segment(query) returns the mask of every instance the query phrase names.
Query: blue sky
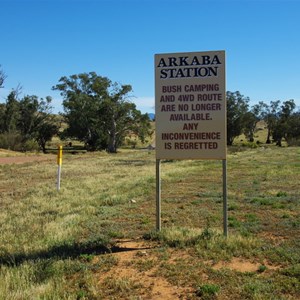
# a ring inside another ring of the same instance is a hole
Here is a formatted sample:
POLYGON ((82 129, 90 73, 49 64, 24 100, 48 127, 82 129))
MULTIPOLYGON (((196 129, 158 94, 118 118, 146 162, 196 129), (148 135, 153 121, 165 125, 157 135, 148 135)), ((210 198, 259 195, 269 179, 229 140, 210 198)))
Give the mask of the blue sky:
POLYGON ((261 101, 286 100, 293 99, 300 107, 300 0, 242 0, 238 1, 220 0, 203 1, 199 0, 67 0, 0 0, 1 39, 0 50, 0 63, 7 76, 4 89, 0 89, 0 102, 4 102, 8 93, 19 84, 23 87, 23 94, 44 97, 48 95, 53 97, 54 112, 62 111, 62 99, 58 92, 50 90, 62 76, 94 71, 99 75, 108 77, 114 82, 133 85, 133 100, 142 112, 154 112, 154 54, 163 53, 220 50, 226 50, 226 90, 237 91, 251 99, 251 105, 261 101))

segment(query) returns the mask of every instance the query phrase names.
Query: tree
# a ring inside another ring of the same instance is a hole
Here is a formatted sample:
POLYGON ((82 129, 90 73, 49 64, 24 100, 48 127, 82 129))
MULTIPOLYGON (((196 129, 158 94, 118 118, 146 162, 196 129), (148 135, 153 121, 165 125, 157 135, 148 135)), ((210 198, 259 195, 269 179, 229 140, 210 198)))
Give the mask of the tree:
MULTIPOLYGON (((5 141, 5 145, 10 148, 12 146, 12 148, 18 150, 25 145, 28 140, 35 140, 45 153, 45 146, 47 141, 51 140, 54 135, 58 132, 58 125, 51 113, 51 97, 46 97, 46 100, 42 99, 39 100, 37 96, 25 96, 23 99, 19 100, 19 96, 21 93, 22 88, 19 84, 17 88, 13 89, 7 97, 5 104, 0 104, 0 133, 5 141)), ((6 78, 7 77, 0 65, 0 88, 4 87, 3 85, 6 78)))
POLYGON ((249 111, 247 112, 246 112, 243 118, 244 118, 244 125, 243 132, 249 142, 254 142, 254 134, 256 127, 257 123, 259 120, 254 111, 249 111))
POLYGON ((4 132, 5 132, 5 119, 6 109, 6 105, 4 103, 0 103, 0 134, 4 132))
POLYGON ((45 154, 46 151, 46 143, 52 139, 54 135, 58 133, 59 126, 54 118, 54 116, 49 116, 48 114, 48 117, 43 119, 43 121, 39 123, 37 130, 35 134, 35 139, 40 147, 45 154))
POLYGON ((141 114, 141 112, 136 109, 136 105, 127 100, 127 95, 132 89, 130 85, 126 85, 120 86, 116 83, 112 85, 112 89, 109 94, 111 95, 101 103, 100 113, 102 116, 102 124, 108 136, 107 150, 111 153, 116 153, 117 149, 123 142, 126 135, 130 132, 136 134, 143 142, 146 135, 150 135, 150 120, 148 114, 141 114))
POLYGON ((20 111, 19 108, 18 94, 16 90, 12 90, 8 96, 7 97, 5 108, 4 125, 4 131, 9 133, 10 132, 15 132, 17 131, 19 116, 20 111))
POLYGON ((18 125, 19 130, 24 140, 34 139, 39 145, 43 152, 46 152, 46 143, 51 140, 54 135, 58 133, 59 126, 57 120, 56 122, 55 116, 51 114, 52 109, 51 104, 52 98, 48 95, 44 100, 43 98, 39 99, 34 95, 32 96, 26 96, 19 102, 20 108, 20 115, 18 125))
POLYGON ((3 118, 0 122, 0 133, 4 134, 8 142, 6 143, 8 147, 14 148, 16 150, 26 149, 25 144, 31 140, 35 140, 42 150, 45 152, 46 148, 45 149, 46 144, 58 131, 59 126, 55 118, 51 113, 51 97, 46 97, 46 99, 40 99, 36 96, 25 96, 20 100, 18 99, 19 89, 11 91, 7 98, 6 104, 0 106, 0 118, 3 114, 3 118), (18 147, 12 147, 11 145, 16 144, 13 140, 18 139, 18 147))
POLYGON ((22 136, 24 141, 29 140, 34 135, 36 128, 36 121, 39 104, 38 97, 36 96, 25 96, 24 98, 19 101, 19 116, 17 126, 22 136))
POLYGON ((296 145, 300 146, 300 111, 292 113, 287 124, 286 132, 285 135, 285 139, 288 145, 296 145))
POLYGON ((99 115, 102 101, 108 97, 107 90, 110 86, 110 82, 107 78, 98 76, 96 73, 92 72, 88 74, 84 73, 67 77, 61 77, 59 81, 60 83, 53 87, 54 90, 59 90, 64 99, 63 101, 64 113, 63 115, 68 126, 61 136, 66 137, 76 138, 83 142, 89 150, 93 150, 105 148, 107 144, 106 137, 101 123, 99 119, 99 115))
POLYGON ((226 95, 227 103, 227 145, 232 145, 235 138, 242 134, 245 124, 245 119, 248 112, 248 106, 249 98, 241 95, 239 91, 233 92, 227 91, 226 95))
MULTIPOLYGON (((295 106, 294 100, 288 100, 284 102, 283 102, 278 113, 278 116, 274 125, 273 130, 273 138, 276 142, 277 145, 280 146, 282 145, 282 139, 285 138, 285 139, 291 137, 290 126, 291 117, 294 109, 295 109, 296 105, 295 106)), ((293 122, 295 121, 293 118, 293 122)))
POLYGON ((21 150, 22 146, 22 139, 18 131, 19 107, 18 97, 21 89, 20 85, 16 89, 12 90, 8 96, 7 95, 6 103, 2 105, 0 114, 2 114, 1 121, 0 120, 1 132, 0 139, 2 148, 14 150, 21 150))
POLYGON ((61 125, 60 121, 56 116, 52 114, 52 107, 51 105, 52 99, 49 95, 45 99, 41 98, 39 103, 38 108, 36 119, 36 128, 35 139, 45 154, 46 150, 46 144, 47 142, 52 140, 53 136, 57 135, 59 131, 59 129, 61 125))
POLYGON ((5 73, 1 67, 1 64, 0 66, 0 88, 4 88, 4 84, 3 86, 5 80, 7 77, 5 73))
POLYGON ((266 143, 269 144, 271 143, 271 138, 273 134, 274 128, 278 120, 279 116, 279 110, 280 100, 276 100, 278 101, 271 101, 269 105, 261 101, 260 100, 259 104, 255 106, 256 114, 260 120, 264 120, 266 122, 267 126, 267 136, 266 143))
POLYGON ((64 98, 63 104, 64 108, 64 116, 67 123, 68 127, 63 134, 65 136, 77 138, 85 143, 89 150, 105 149, 111 153, 115 153, 124 140, 127 133, 131 131, 138 132, 141 138, 145 132, 145 128, 150 128, 149 118, 139 112, 134 104, 129 101, 129 94, 132 89, 130 85, 120 85, 116 83, 112 83, 108 78, 99 76, 94 72, 73 75, 69 77, 63 77, 58 81, 61 82, 52 88, 55 90, 59 90, 64 98))

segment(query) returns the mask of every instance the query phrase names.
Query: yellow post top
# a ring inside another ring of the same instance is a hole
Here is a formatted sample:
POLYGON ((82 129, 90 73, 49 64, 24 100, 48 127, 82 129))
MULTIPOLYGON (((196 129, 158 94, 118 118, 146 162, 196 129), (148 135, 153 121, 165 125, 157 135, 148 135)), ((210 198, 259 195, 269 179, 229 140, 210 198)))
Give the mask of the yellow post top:
POLYGON ((60 145, 58 146, 57 159, 57 163, 58 165, 62 165, 62 151, 63 147, 60 145))

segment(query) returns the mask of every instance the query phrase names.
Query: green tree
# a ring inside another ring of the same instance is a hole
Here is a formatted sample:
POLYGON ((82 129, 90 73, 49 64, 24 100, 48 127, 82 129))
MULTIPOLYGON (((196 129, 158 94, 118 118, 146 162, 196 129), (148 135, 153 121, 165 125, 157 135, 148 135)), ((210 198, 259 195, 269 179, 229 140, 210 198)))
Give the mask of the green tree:
POLYGON ((23 138, 24 142, 31 139, 35 140, 43 151, 46 152, 46 143, 51 140, 54 135, 58 133, 59 125, 54 115, 51 114, 52 109, 51 104, 52 99, 49 95, 45 99, 34 96, 25 96, 19 103, 20 110, 20 114, 18 124, 18 128, 23 138))
POLYGON ((9 94, 6 99, 6 103, 2 107, 1 109, 3 117, 0 122, 1 126, 0 147, 3 148, 13 150, 21 150, 22 144, 22 138, 18 131, 19 107, 18 97, 21 89, 20 85, 17 88, 12 90, 9 94))
POLYGON ((92 72, 88 74, 84 73, 67 77, 61 77, 58 84, 52 88, 55 90, 59 90, 64 99, 63 102, 64 112, 63 116, 68 126, 61 135, 63 139, 64 137, 76 138, 84 143, 89 150, 101 149, 107 145, 106 137, 103 130, 102 125, 99 121, 99 114, 102 101, 107 97, 107 89, 109 88, 110 82, 107 78, 98 76, 96 73, 92 72))
POLYGON ((57 85, 52 88, 55 90, 59 90, 64 98, 63 104, 64 108, 64 117, 69 126, 62 135, 66 136, 76 138, 84 142, 89 150, 104 149, 111 153, 115 153, 118 147, 122 144, 127 132, 134 131, 142 138, 145 134, 145 128, 150 128, 149 118, 139 112, 134 104, 129 101, 129 94, 132 89, 130 85, 120 85, 116 83, 112 83, 108 78, 99 76, 94 72, 73 75, 69 77, 62 77, 57 85))
POLYGON ((281 105, 280 110, 278 113, 273 129, 273 138, 278 146, 282 146, 282 139, 284 138, 287 140, 292 136, 291 131, 291 121, 296 121, 294 120, 296 119, 292 118, 293 112, 296 106, 294 102, 294 100, 287 100, 281 105))
POLYGON ((227 145, 232 145, 235 138, 242 134, 245 127, 245 119, 248 112, 248 108, 249 98, 241 95, 239 91, 233 92, 227 91, 226 95, 227 103, 227 145))
POLYGON ((46 142, 51 141, 54 135, 58 134, 59 126, 54 116, 52 115, 48 115, 47 118, 43 118, 42 123, 41 121, 38 125, 37 130, 35 133, 35 139, 40 147, 45 154, 46 151, 46 142))
POLYGON ((280 100, 276 100, 278 101, 271 101, 270 104, 267 104, 261 101, 260 101, 258 105, 256 105, 256 110, 258 118, 265 121, 267 125, 267 136, 266 143, 269 144, 271 143, 271 138, 273 134, 274 129, 279 118, 280 106, 280 100))
POLYGON ((0 103, 0 134, 4 132, 5 132, 5 119, 6 109, 6 105, 4 103, 0 103))
POLYGON ((287 126, 285 135, 285 139, 288 145, 296 145, 300 146, 300 111, 299 111, 292 113, 289 119, 287 126))
POLYGON ((36 121, 39 104, 38 97, 36 96, 25 96, 24 98, 19 101, 19 115, 17 125, 18 129, 23 137, 24 141, 28 140, 33 137, 33 136, 35 132, 37 123, 36 121))
POLYGON ((10 92, 10 93, 7 97, 5 108, 4 127, 4 131, 7 132, 15 132, 17 131, 19 116, 20 112, 19 107, 18 94, 16 90, 14 90, 10 92))
POLYGON ((128 93, 132 91, 131 85, 126 85, 120 86, 114 83, 108 97, 101 103, 100 113, 102 117, 102 127, 106 132, 108 137, 107 150, 111 153, 115 153, 117 149, 123 142, 127 133, 135 133, 143 142, 150 133, 150 121, 147 114, 141 114, 141 112, 136 109, 136 105, 127 100, 128 93))
POLYGON ((243 118, 244 120, 244 125, 243 132, 249 142, 254 142, 254 135, 257 123, 259 120, 254 111, 250 111, 246 112, 243 118))
POLYGON ((27 142, 35 140, 40 147, 45 152, 46 143, 58 132, 59 125, 55 118, 51 113, 51 97, 46 97, 46 99, 40 99, 36 96, 26 96, 19 100, 18 97, 18 93, 19 89, 11 91, 7 98, 6 104, 0 106, 0 117, 3 115, 0 122, 0 131, 3 135, 1 139, 6 141, 2 144, 11 149, 17 150, 26 149, 27 142))

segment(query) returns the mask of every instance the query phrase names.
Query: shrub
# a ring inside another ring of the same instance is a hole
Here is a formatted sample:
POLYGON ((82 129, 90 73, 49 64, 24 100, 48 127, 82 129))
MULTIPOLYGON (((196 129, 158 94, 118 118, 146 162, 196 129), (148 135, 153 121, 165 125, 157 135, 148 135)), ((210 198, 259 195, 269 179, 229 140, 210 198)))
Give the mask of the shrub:
POLYGON ((300 138, 290 138, 292 139, 288 139, 287 143, 288 141, 288 146, 300 146, 300 138))
POLYGON ((211 299, 215 297, 213 296, 216 296, 220 289, 221 288, 217 285, 213 284, 204 284, 197 288, 196 295, 205 299, 211 299))
POLYGON ((40 148, 37 142, 33 139, 25 140, 24 139, 19 133, 15 132, 6 132, 1 134, 0 135, 0 148, 6 149, 14 151, 38 151, 40 148))
POLYGON ((5 132, 7 133, 0 134, 0 148, 7 149, 15 151, 21 151, 22 149, 22 139, 21 135, 15 132, 5 132))
POLYGON ((25 141, 22 145, 22 151, 39 151, 40 149, 39 145, 38 144, 35 140, 29 140, 25 141))

